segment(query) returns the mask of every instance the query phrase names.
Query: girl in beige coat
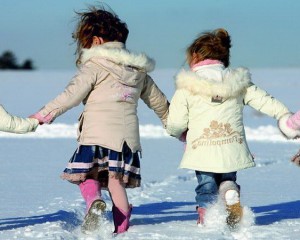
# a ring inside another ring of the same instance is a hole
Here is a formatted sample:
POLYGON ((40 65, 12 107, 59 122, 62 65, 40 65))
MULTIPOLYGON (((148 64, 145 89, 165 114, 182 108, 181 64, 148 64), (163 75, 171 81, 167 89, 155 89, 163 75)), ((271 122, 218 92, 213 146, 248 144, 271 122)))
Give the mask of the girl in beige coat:
POLYGON ((87 213, 82 227, 82 231, 93 231, 98 227, 97 214, 105 209, 105 204, 101 197, 101 187, 108 188, 113 204, 113 216, 115 227, 115 233, 120 233, 128 230, 131 210, 126 194, 125 187, 131 188, 140 186, 140 169, 139 154, 141 150, 137 112, 138 101, 140 98, 153 110, 165 125, 168 112, 168 102, 165 96, 147 73, 154 69, 154 62, 145 55, 132 53, 125 48, 125 44, 128 34, 127 26, 114 13, 101 9, 91 8, 88 12, 80 13, 80 20, 74 35, 78 45, 78 59, 79 71, 61 94, 42 108, 35 116, 42 123, 51 123, 54 119, 73 107, 83 102, 85 108, 79 119, 78 136, 79 146, 76 150, 63 174, 62 178, 78 184, 87 205, 87 213))
POLYGON ((228 213, 227 222, 229 226, 234 228, 242 217, 242 210, 239 199, 239 186, 236 182, 236 171, 255 166, 252 156, 247 145, 243 121, 243 107, 248 105, 261 112, 279 120, 282 132, 289 131, 281 118, 289 113, 289 110, 280 102, 252 83, 249 71, 243 68, 233 69, 228 69, 231 43, 230 37, 225 29, 218 29, 214 31, 205 33, 195 40, 187 50, 187 59, 192 71, 183 71, 178 74, 176 81, 176 91, 171 102, 167 124, 167 130, 169 134, 178 138, 186 135, 186 147, 180 167, 195 170, 198 181, 198 185, 195 190, 199 216, 198 223, 203 225, 205 211, 208 205, 215 202, 218 194, 226 201, 228 213))
POLYGON ((35 131, 37 127, 39 124, 38 120, 37 120, 33 118, 22 118, 15 116, 11 115, 6 111, 2 105, 0 105, 0 131, 7 132, 15 133, 19 133, 21 134, 35 131))

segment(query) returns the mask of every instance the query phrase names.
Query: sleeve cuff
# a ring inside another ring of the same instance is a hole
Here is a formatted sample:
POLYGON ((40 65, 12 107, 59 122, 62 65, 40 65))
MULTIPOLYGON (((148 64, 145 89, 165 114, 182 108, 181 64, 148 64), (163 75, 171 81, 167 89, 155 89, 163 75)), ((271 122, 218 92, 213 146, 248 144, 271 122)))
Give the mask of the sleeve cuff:
POLYGON ((296 137, 296 136, 300 136, 300 130, 293 129, 289 127, 288 128, 287 122, 290 116, 292 116, 292 113, 288 113, 284 115, 278 120, 278 126, 280 130, 285 137, 289 139, 292 139, 296 137))

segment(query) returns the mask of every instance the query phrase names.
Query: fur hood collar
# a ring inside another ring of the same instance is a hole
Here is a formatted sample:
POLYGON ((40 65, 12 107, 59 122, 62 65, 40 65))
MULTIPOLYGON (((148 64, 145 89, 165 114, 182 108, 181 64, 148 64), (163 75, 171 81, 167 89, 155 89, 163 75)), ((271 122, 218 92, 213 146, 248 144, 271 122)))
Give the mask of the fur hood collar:
POLYGON ((221 64, 216 64, 212 65, 206 65, 199 69, 195 72, 183 70, 176 76, 176 89, 185 89, 189 91, 193 95, 200 95, 208 97, 220 96, 224 98, 236 97, 248 87, 251 83, 251 77, 248 69, 244 68, 240 68, 234 69, 226 68, 221 64))
POLYGON ((130 52, 126 49, 124 44, 120 42, 109 42, 93 47, 87 49, 83 49, 80 59, 82 65, 88 61, 93 58, 104 58, 109 60, 118 64, 130 66, 135 67, 139 69, 145 70, 147 72, 153 71, 155 66, 154 60, 148 57, 142 53, 139 54, 130 52))

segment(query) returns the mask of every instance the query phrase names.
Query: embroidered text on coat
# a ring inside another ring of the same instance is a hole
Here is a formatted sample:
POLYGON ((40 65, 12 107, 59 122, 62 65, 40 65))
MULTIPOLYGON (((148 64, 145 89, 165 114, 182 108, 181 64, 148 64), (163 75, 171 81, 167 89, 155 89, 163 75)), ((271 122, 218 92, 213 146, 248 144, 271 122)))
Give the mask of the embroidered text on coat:
POLYGON ((202 135, 198 138, 193 141, 192 142, 192 148, 195 149, 200 146, 222 145, 229 144, 236 142, 240 144, 243 142, 243 139, 238 131, 234 131, 231 127, 231 124, 227 123, 224 124, 217 121, 211 121, 210 126, 209 128, 205 128, 202 135))

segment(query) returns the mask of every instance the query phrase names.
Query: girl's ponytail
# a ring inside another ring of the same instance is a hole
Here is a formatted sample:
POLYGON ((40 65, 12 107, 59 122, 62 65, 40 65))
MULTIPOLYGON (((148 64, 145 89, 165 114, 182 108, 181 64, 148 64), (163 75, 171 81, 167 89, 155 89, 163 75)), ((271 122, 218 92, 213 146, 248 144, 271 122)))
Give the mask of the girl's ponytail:
POLYGON ((215 37, 216 36, 218 38, 223 46, 224 47, 228 49, 232 48, 231 47, 231 39, 228 33, 225 29, 221 28, 214 30, 215 37))

